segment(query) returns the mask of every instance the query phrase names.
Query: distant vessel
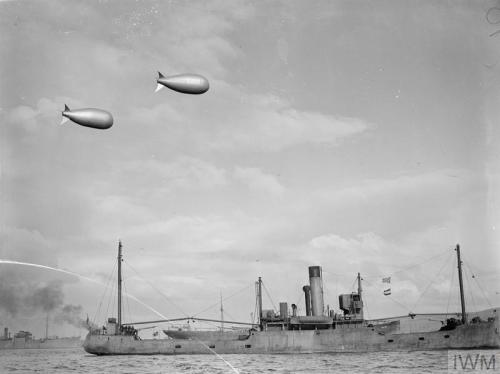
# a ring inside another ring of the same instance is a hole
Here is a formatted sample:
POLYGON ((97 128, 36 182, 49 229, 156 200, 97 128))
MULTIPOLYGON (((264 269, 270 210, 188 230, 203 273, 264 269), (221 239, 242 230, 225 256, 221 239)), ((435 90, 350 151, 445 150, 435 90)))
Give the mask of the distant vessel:
POLYGON ((19 331, 12 337, 7 327, 5 327, 3 336, 0 336, 0 349, 48 349, 71 348, 77 348, 82 346, 83 341, 80 336, 68 337, 49 336, 49 317, 47 314, 45 330, 45 338, 35 339, 30 331, 19 331))
MULTIPOLYGON (((485 348, 500 348, 499 320, 496 309, 491 310, 491 315, 482 318, 478 316, 469 319, 465 311, 460 254, 460 246, 456 246, 462 311, 456 314, 457 318, 448 318, 443 326, 431 330, 413 331, 404 331, 400 321, 387 319, 370 321, 364 319, 361 278, 358 272, 358 288, 357 293, 339 295, 339 305, 344 315, 335 314, 332 310, 325 313, 323 294, 322 271, 320 266, 309 266, 309 285, 304 286, 306 316, 298 316, 296 304, 292 304, 290 316, 287 303, 280 303, 280 313, 262 309, 262 281, 260 277, 256 284, 257 303, 259 314, 259 323, 242 333, 193 331, 184 333, 167 330, 168 339, 141 339, 132 325, 121 322, 121 273, 122 247, 120 241, 118 252, 118 318, 109 318, 106 328, 89 331, 82 347, 89 353, 99 355, 142 354, 163 354, 250 353, 302 353, 347 352, 400 351, 423 350, 485 348)), ((175 321, 173 319, 135 323, 135 325, 175 321)), ((410 318, 417 317, 413 313, 410 318)))
POLYGON ((12 337, 7 328, 4 328, 4 335, 0 339, 0 349, 51 349, 74 348, 81 347, 83 342, 80 336, 70 337, 59 337, 55 336, 38 339, 34 338, 31 332, 27 331, 19 331, 12 337))

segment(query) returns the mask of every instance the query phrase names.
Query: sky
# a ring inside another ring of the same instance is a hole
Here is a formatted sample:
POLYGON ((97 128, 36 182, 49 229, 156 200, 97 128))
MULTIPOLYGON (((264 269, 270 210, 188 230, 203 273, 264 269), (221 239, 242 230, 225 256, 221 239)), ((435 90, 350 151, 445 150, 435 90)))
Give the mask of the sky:
POLYGON ((338 312, 338 294, 354 292, 356 273, 361 272, 367 318, 416 313, 460 310, 454 246, 461 244, 468 310, 478 310, 500 305, 500 235, 500 131, 498 127, 500 92, 500 3, 493 1, 198 1, 114 1, 0 1, 0 228, 0 260, 24 262, 62 269, 83 276, 0 262, 0 326, 44 335, 46 315, 50 316, 52 334, 67 335, 85 333, 75 327, 86 315, 98 325, 117 313, 114 292, 118 240, 123 241, 125 291, 135 297, 124 300, 124 320, 135 321, 196 315, 217 319, 222 295, 226 319, 249 321, 255 305, 254 282, 261 275, 266 287, 263 308, 270 309, 281 301, 297 304, 304 313, 302 286, 308 283, 307 266, 322 265, 326 304, 338 312), (199 73, 210 81, 210 90, 202 95, 184 95, 167 89, 154 94, 158 70, 164 74, 199 73), (110 111, 115 123, 109 130, 97 130, 70 123, 60 124, 64 103, 73 109, 92 107, 110 111), (391 285, 380 280, 391 275, 391 285), (382 295, 390 285, 392 296, 382 295))

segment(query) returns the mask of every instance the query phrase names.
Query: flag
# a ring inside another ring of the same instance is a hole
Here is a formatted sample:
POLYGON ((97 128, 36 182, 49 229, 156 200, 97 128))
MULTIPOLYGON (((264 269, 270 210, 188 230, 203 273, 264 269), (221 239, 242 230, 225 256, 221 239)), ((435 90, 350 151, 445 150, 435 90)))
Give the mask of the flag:
POLYGON ((391 295, 391 289, 389 288, 383 291, 385 296, 391 295))
POLYGON ((391 277, 384 277, 386 278, 382 278, 382 283, 391 283, 391 277))

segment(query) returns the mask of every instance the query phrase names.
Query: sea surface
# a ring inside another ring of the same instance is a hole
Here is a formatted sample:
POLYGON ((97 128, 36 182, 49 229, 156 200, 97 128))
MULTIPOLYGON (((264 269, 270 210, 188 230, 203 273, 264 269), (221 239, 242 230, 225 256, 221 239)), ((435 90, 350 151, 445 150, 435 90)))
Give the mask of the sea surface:
POLYGON ((242 373, 376 373, 448 373, 448 351, 399 352, 312 354, 226 355, 217 356, 213 355, 158 356, 97 356, 91 355, 78 348, 77 349, 29 350, 0 350, 0 373, 83 373, 87 374, 126 373, 154 374, 161 373, 215 373, 219 374, 242 373))

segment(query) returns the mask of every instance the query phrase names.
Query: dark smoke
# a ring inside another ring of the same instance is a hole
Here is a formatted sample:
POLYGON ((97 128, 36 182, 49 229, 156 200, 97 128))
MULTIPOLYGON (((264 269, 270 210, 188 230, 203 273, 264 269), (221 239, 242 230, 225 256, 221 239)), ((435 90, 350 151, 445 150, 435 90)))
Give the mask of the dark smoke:
POLYGON ((89 329, 96 329, 99 327, 87 319, 89 318, 83 319, 83 308, 79 305, 71 305, 69 304, 62 307, 57 313, 54 318, 54 321, 58 323, 65 323, 69 324, 78 328, 89 329))
POLYGON ((27 315, 40 315, 44 316, 48 315, 51 320, 56 323, 61 324, 65 323, 83 329, 93 329, 99 327, 90 321, 87 322, 87 318, 84 314, 82 306, 76 305, 65 304, 63 288, 64 284, 60 281, 55 281, 43 283, 38 282, 21 275, 16 272, 9 272, 3 271, 0 274, 0 315, 5 314, 15 318, 27 315))
POLYGON ((19 291, 10 285, 4 282, 0 281, 0 308, 2 309, 10 315, 15 316, 18 312, 23 304, 23 300, 19 296, 19 291))
POLYGON ((59 282, 52 282, 42 286, 36 284, 25 282, 14 282, 9 278, 6 282, 4 276, 0 281, 0 310, 4 311, 8 314, 14 317, 20 312, 38 312, 36 311, 50 312, 62 306, 64 299, 64 295, 62 289, 62 284, 59 282))
POLYGON ((24 296, 28 299, 29 304, 33 306, 34 309, 40 309, 45 312, 50 312, 61 306, 63 304, 64 298, 62 287, 60 283, 51 283, 46 286, 40 287, 34 290, 32 295, 28 296, 24 296))

